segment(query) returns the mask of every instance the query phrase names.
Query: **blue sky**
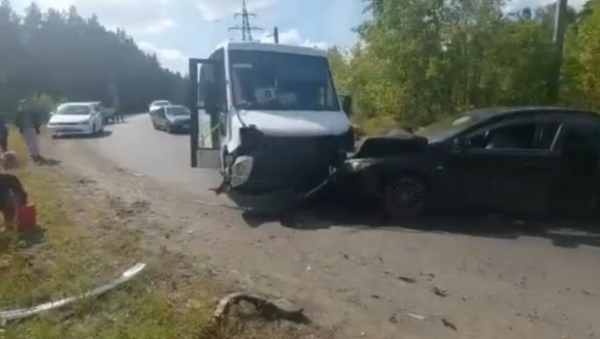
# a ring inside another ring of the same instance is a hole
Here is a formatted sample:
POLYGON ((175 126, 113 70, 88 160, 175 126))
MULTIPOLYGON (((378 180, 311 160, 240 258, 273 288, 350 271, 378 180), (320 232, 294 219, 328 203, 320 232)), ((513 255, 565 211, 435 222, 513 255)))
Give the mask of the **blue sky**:
MULTIPOLYGON (((242 0, 36 0, 43 9, 50 7, 64 9, 74 4, 83 16, 97 15, 103 24, 112 29, 119 27, 126 29, 143 50, 157 55, 163 66, 178 71, 185 71, 188 57, 206 57, 218 44, 227 40, 239 40, 242 33, 228 31, 229 27, 242 23, 234 20, 233 15, 241 9, 242 0)), ((280 28, 280 43, 316 46, 322 48, 335 45, 347 46, 356 42, 357 38, 351 29, 367 19, 368 15, 363 12, 363 0, 247 0, 248 9, 258 15, 252 19, 252 24, 263 28, 267 31, 254 33, 255 40, 272 41, 268 35, 276 25, 280 28)), ((515 0, 508 6, 512 8, 534 7, 552 2, 551 0, 515 0)), ((12 0, 13 5, 19 12, 32 0, 12 0)), ((578 8, 586 0, 569 0, 570 4, 578 8)))
MULTIPOLYGON (((241 32, 229 31, 229 27, 242 22, 234 19, 234 13, 241 10, 242 0, 36 0, 43 9, 50 7, 65 9, 74 4, 83 16, 89 16, 93 13, 97 14, 101 23, 110 28, 123 27, 131 34, 142 49, 156 54, 163 65, 174 70, 185 71, 188 57, 206 57, 218 44, 227 40, 241 40, 241 32)), ((361 0, 247 0, 247 6, 251 12, 256 13, 256 17, 251 19, 252 24, 264 28, 266 32, 253 32, 255 40, 273 40, 269 35, 275 26, 279 27, 281 43, 316 46, 322 48, 334 45, 350 45, 358 39, 351 29, 361 23, 369 15, 363 13, 363 4, 361 0)), ((12 0, 13 6, 19 11, 29 4, 31 0, 12 0)))

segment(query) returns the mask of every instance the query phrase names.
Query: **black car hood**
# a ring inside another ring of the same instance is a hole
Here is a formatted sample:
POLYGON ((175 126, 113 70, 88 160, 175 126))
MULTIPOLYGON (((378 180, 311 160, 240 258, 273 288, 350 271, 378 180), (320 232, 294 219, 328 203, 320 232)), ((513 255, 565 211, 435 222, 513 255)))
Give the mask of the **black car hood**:
POLYGON ((369 158, 395 156, 403 154, 419 152, 425 149, 428 145, 428 140, 423 137, 415 135, 403 129, 394 129, 385 133, 368 137, 361 143, 356 152, 352 158, 369 158))

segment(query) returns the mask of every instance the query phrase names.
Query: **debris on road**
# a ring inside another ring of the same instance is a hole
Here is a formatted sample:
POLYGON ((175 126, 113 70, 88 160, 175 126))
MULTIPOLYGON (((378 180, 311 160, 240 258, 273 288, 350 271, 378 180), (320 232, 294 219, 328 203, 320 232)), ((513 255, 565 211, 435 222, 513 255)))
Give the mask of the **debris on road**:
POLYGON ((83 299, 97 297, 109 291, 130 280, 137 275, 146 267, 146 263, 139 263, 122 273, 122 274, 119 278, 109 283, 81 295, 39 305, 34 307, 0 312, 0 321, 1 323, 27 318, 41 314, 51 310, 58 309, 83 299))
POLYGON ((440 287, 434 286, 432 290, 435 295, 442 297, 446 297, 448 296, 448 292, 445 290, 438 288, 440 287))
POLYGON ((457 331, 457 327, 451 322, 444 318, 442 318, 442 322, 444 326, 452 329, 455 331, 457 331))
POLYGON ((407 315, 415 319, 420 320, 425 320, 426 318, 426 317, 421 315, 412 313, 408 313, 407 315))
POLYGON ((398 279, 404 282, 412 284, 412 283, 416 283, 416 279, 411 277, 399 276, 398 279))
POLYGON ((221 299, 214 312, 213 317, 217 323, 222 323, 226 318, 232 305, 235 305, 242 301, 246 301, 253 305, 256 310, 264 317, 270 319, 282 319, 294 322, 307 322, 307 318, 304 316, 302 308, 298 308, 286 299, 280 299, 273 301, 267 299, 260 296, 237 292, 238 293, 232 293, 221 299))

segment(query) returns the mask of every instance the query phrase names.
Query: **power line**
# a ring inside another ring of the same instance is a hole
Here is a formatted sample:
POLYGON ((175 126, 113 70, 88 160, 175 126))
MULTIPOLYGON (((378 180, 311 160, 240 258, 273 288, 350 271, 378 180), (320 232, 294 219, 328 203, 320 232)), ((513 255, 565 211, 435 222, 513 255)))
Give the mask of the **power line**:
POLYGON ((242 12, 240 14, 239 12, 234 14, 234 18, 242 17, 242 25, 238 26, 230 27, 229 30, 238 30, 242 31, 242 41, 253 41, 252 35, 252 31, 263 31, 263 29, 259 27, 255 26, 251 26, 249 17, 256 17, 256 14, 247 12, 246 0, 242 0, 243 4, 242 8, 242 12))

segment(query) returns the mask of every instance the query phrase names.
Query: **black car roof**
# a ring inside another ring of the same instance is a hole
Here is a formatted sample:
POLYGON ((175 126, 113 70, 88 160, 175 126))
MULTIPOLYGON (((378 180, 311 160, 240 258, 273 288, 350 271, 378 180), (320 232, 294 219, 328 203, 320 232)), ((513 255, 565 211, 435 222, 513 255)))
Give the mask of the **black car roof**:
POLYGON ((514 115, 540 113, 545 112, 543 113, 557 112, 572 113, 591 114, 598 117, 598 114, 591 111, 579 109, 554 106, 522 106, 520 107, 496 107, 472 110, 465 113, 467 115, 474 117, 477 121, 481 121, 504 115, 514 115))

